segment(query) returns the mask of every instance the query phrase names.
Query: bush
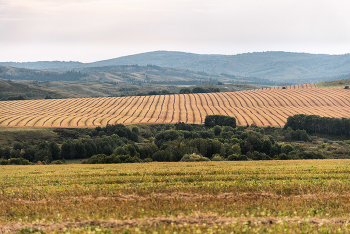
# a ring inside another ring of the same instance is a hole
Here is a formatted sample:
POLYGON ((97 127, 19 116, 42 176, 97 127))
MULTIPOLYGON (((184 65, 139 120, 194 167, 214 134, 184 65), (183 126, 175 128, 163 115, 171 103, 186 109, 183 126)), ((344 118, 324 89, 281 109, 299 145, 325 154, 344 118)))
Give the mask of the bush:
POLYGON ((154 161, 150 158, 146 158, 142 161, 145 163, 149 163, 154 161))
POLYGON ((239 155, 233 154, 227 157, 229 158, 226 158, 230 161, 247 161, 248 159, 246 155, 239 155))
POLYGON ((23 158, 12 158, 7 160, 5 159, 0 159, 0 165, 32 165, 34 164, 29 161, 23 158))
POLYGON ((210 161, 210 159, 194 153, 192 154, 185 154, 181 160, 179 161, 184 162, 193 162, 206 161, 210 161))
POLYGON ((287 154, 283 153, 282 153, 278 155, 276 159, 279 160, 290 160, 291 159, 287 154))
POLYGON ((52 161, 51 164, 55 164, 59 165, 60 164, 65 164, 60 160, 55 160, 57 161, 52 161))
POLYGON ((213 154, 213 158, 212 156, 211 161, 224 161, 225 159, 221 156, 218 154, 214 155, 213 154))
POLYGON ((86 163, 89 164, 110 164, 129 163, 137 163, 142 162, 142 160, 136 156, 133 157, 129 155, 117 155, 111 154, 113 155, 108 156, 104 154, 97 154, 99 155, 95 155, 89 158, 86 163))
POLYGON ((9 161, 6 159, 1 158, 0 161, 0 165, 9 165, 9 161))
POLYGON ((345 86, 344 89, 349 89, 349 86, 345 86))

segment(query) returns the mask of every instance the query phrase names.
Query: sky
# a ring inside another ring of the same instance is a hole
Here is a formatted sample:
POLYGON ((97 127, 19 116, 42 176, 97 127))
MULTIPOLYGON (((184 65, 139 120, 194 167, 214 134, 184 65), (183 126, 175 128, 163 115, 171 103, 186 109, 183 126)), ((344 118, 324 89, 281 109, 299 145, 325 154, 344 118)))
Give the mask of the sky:
POLYGON ((114 58, 122 56, 158 50, 179 51, 203 54, 226 54, 231 55, 250 52, 277 51, 302 52, 320 54, 341 54, 350 53, 350 0, 344 0, 159 0, 0 0, 0 62, 13 61, 17 62, 36 61, 73 61, 90 62, 114 58))

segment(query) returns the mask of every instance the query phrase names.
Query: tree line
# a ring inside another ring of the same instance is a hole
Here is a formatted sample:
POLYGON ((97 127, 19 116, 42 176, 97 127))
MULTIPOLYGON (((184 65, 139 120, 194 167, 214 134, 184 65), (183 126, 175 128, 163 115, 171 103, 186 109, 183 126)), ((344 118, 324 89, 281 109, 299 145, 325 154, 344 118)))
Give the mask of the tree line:
POLYGON ((316 115, 312 115, 298 114, 293 116, 289 116, 286 123, 284 127, 285 129, 290 128, 294 130, 305 130, 309 134, 321 133, 325 134, 341 136, 350 136, 350 118, 337 118, 323 117, 316 115))
MULTIPOLYGON (((0 164, 29 163, 35 163, 39 161, 45 163, 62 163, 68 159, 85 159, 83 163, 120 163, 149 162, 153 161, 162 162, 225 160, 235 161, 248 160, 271 160, 276 159, 280 160, 295 159, 321 159, 325 157, 321 151, 310 151, 301 144, 289 144, 282 142, 278 142, 275 135, 271 133, 270 128, 260 128, 254 125, 248 126, 236 126, 236 118, 227 116, 216 115, 212 116, 206 116, 204 125, 195 125, 183 123, 151 125, 147 127, 148 131, 140 131, 139 127, 127 127, 121 124, 110 125, 88 129, 85 136, 79 136, 73 132, 69 132, 63 129, 55 130, 66 138, 62 143, 52 142, 40 142, 36 144, 25 142, 15 142, 12 147, 0 147, 0 164), (266 130, 271 134, 265 134, 266 130)), ((323 117, 315 116, 296 115, 288 118, 285 128, 274 130, 281 132, 285 141, 307 142, 311 140, 310 133, 321 130, 320 121, 323 117)), ((342 119, 329 118, 337 123, 349 123, 342 119)), ((343 134, 349 130, 349 125, 341 125, 343 134)))

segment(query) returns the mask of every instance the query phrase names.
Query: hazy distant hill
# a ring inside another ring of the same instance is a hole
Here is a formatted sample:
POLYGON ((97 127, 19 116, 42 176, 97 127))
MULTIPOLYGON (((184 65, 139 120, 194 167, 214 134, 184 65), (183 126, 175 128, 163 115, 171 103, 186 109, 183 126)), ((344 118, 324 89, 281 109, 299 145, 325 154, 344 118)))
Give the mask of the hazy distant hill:
POLYGON ((26 80, 49 81, 57 80, 62 81, 76 81, 81 80, 85 77, 87 77, 87 74, 84 74, 79 72, 69 71, 65 72, 47 71, 30 69, 22 68, 17 68, 13 67, 3 66, 0 65, 0 78, 6 80, 26 80))
POLYGON ((93 66, 100 66, 126 64, 134 64, 143 65, 152 64, 165 67, 173 67, 218 74, 223 73, 232 74, 242 76, 252 76, 261 78, 265 78, 273 80, 291 80, 295 83, 309 83, 317 81, 322 78, 332 76, 350 73, 350 54, 342 55, 320 55, 301 53, 273 52, 253 53, 249 53, 237 55, 201 55, 188 53, 176 52, 158 51, 128 56, 92 63, 93 66))
POLYGON ((43 70, 54 70, 58 71, 61 70, 63 71, 68 70, 82 66, 84 66, 84 63, 79 62, 75 62, 69 61, 70 62, 60 61, 40 61, 36 62, 0 62, 0 65, 13 67, 22 68, 32 69, 43 70))
POLYGON ((85 81, 118 84, 126 83, 131 84, 140 84, 144 83, 155 84, 191 85, 212 84, 216 84, 219 82, 229 83, 248 84, 277 85, 289 85, 285 83, 273 82, 266 79, 262 79, 254 77, 243 77, 225 74, 211 74, 181 69, 171 68, 166 68, 153 65, 144 66, 132 65, 122 65, 118 66, 94 67, 78 68, 64 72, 19 68, 3 66, 0 66, 0 79, 7 80, 47 81, 85 81))
POLYGON ((223 73, 237 76, 266 78, 271 80, 286 81, 294 83, 307 83, 323 81, 329 77, 339 76, 350 73, 350 54, 340 55, 326 55, 301 53, 275 52, 248 53, 236 55, 202 55, 190 53, 162 51, 157 51, 127 56, 91 63, 65 62, 49 62, 27 63, 5 63, 9 66, 24 67, 29 67, 39 69, 46 69, 57 70, 87 67, 97 67, 117 65, 131 65, 136 64, 145 66, 149 64, 166 67, 185 69, 215 74, 219 74, 223 73))
POLYGON ((70 98, 81 97, 83 96, 74 92, 67 91, 67 89, 59 89, 52 87, 47 87, 43 85, 38 85, 23 83, 6 82, 0 80, 0 100, 5 100, 8 98, 22 96, 26 99, 43 99, 47 97, 56 98, 70 98))

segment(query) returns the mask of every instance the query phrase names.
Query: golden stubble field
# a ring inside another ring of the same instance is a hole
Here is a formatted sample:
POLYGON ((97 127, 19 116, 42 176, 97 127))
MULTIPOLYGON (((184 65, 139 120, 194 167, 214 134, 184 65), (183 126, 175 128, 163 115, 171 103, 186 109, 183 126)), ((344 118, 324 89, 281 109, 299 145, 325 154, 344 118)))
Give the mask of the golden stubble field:
POLYGON ((317 88, 315 84, 289 86, 284 89, 279 87, 233 92, 163 95, 116 97, 36 100, 10 101, 0 101, 0 127, 87 127, 102 126, 119 123, 126 124, 151 123, 174 123, 183 122, 191 124, 203 124, 206 116, 216 114, 232 116, 236 118, 238 125, 254 124, 258 126, 284 126, 288 117, 297 114, 316 115, 339 118, 350 118, 350 106, 349 91, 341 87, 331 88, 317 88))
POLYGON ((336 232, 345 233, 349 230, 348 226, 350 210, 350 160, 307 160, 299 161, 216 162, 190 163, 163 163, 96 165, 0 166, 0 233, 10 232, 29 233, 37 232, 76 233, 240 233, 332 233, 336 232))

